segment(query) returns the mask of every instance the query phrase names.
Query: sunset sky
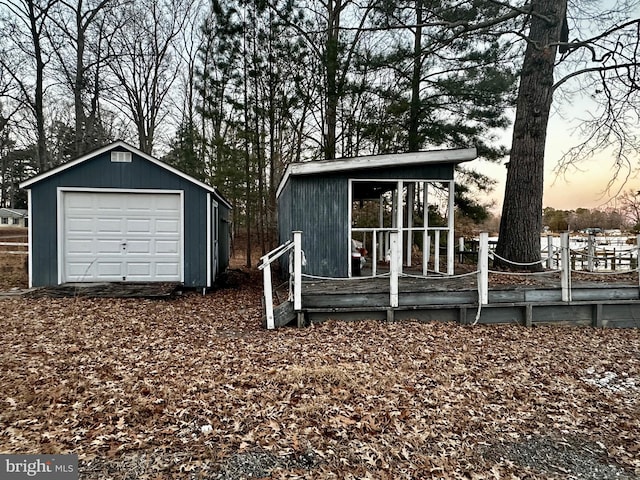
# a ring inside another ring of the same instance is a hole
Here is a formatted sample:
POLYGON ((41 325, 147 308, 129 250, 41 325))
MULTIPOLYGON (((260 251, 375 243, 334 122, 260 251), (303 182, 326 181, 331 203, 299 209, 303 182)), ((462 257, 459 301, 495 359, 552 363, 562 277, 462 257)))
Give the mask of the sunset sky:
MULTIPOLYGON (((613 158, 611 154, 601 153, 593 159, 585 161, 570 170, 565 177, 557 177, 553 171, 562 155, 571 147, 580 144, 580 137, 573 132, 579 123, 578 119, 591 117, 592 113, 596 116, 595 107, 587 90, 575 94, 568 99, 561 96, 569 89, 561 88, 554 96, 550 122, 548 130, 545 160, 545 185, 543 201, 543 207, 551 207, 564 210, 574 210, 578 208, 604 208, 616 206, 615 196, 621 191, 632 190, 640 191, 640 152, 637 153, 631 172, 622 172, 622 177, 629 175, 626 184, 619 181, 607 192, 607 186, 614 174, 612 168, 613 158)), ((477 161, 466 164, 481 172, 487 174, 500 182, 491 196, 496 201, 495 213, 500 213, 504 194, 504 183, 506 179, 506 168, 502 165, 496 165, 477 161)), ((604 0, 600 3, 594 3, 594 8, 608 9, 617 6, 617 2, 610 0, 604 0)), ((636 4, 633 11, 629 13, 629 18, 640 18, 640 5, 636 4)), ((510 148, 511 138, 511 131, 504 133, 503 144, 510 148)), ((579 33, 571 32, 572 36, 579 33)))
MULTIPOLYGON (((640 180, 637 170, 633 172, 625 185, 618 181, 607 193, 607 184, 613 175, 611 154, 601 153, 569 170, 565 176, 558 176, 553 172, 563 153, 571 147, 579 143, 579 137, 573 133, 576 123, 562 118, 559 113, 554 113, 550 122, 547 139, 545 166, 545 184, 543 202, 543 207, 551 207, 562 210, 574 210, 578 208, 601 209, 616 206, 615 196, 622 185, 622 192, 632 188, 640 191, 640 180)), ((501 210, 507 171, 504 165, 497 165, 475 160, 467 165, 493 178, 499 182, 495 190, 490 196, 497 205, 491 210, 498 214, 501 210)), ((511 140, 511 131, 505 133, 504 142, 509 147, 511 140)), ((576 117, 580 115, 580 110, 575 110, 576 117)))

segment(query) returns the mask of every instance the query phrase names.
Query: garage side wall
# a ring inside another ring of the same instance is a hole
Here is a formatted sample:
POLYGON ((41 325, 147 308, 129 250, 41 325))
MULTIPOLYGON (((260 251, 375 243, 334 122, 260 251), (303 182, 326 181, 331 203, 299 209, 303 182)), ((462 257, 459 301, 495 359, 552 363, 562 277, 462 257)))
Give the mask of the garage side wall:
POLYGON ((229 262, 231 250, 231 210, 221 203, 219 203, 218 234, 218 273, 224 272, 229 266, 229 262))
POLYGON ((182 190, 184 194, 184 285, 192 287, 202 287, 207 285, 207 192, 186 179, 172 173, 134 154, 130 163, 112 163, 109 151, 32 185, 31 198, 32 230, 32 286, 56 285, 58 281, 58 246, 57 191, 58 187, 95 188, 133 190, 139 189, 158 190, 182 190))

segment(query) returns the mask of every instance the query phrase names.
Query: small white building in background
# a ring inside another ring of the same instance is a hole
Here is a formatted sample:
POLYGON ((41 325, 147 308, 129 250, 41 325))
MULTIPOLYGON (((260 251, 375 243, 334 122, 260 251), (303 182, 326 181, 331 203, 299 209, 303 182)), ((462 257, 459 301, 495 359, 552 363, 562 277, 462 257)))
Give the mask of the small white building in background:
POLYGON ((28 227, 28 210, 24 209, 0 208, 0 227, 28 227))

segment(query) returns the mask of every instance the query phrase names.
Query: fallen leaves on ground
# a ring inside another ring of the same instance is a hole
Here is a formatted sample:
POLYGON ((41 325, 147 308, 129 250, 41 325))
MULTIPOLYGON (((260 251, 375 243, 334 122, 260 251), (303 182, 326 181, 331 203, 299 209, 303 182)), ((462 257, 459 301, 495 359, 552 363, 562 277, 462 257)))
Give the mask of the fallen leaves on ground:
POLYGON ((628 329, 612 330, 564 327, 468 326, 440 323, 329 322, 304 329, 262 330, 259 288, 248 284, 235 289, 219 290, 203 297, 194 294, 171 300, 50 298, 12 298, 0 300, 0 367, 2 374, 0 401, 0 452, 5 453, 78 453, 82 478, 478 478, 635 478, 640 476, 640 331, 628 329))

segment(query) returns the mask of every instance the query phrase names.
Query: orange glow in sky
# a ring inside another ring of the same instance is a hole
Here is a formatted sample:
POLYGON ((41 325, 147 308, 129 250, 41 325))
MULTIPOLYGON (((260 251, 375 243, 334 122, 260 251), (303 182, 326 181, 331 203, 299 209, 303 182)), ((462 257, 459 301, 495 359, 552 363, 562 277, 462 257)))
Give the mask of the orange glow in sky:
MULTIPOLYGON (((614 174, 612 157, 606 153, 601 153, 568 170, 565 175, 559 176, 553 171, 563 153, 571 147, 579 143, 579 138, 571 134, 572 130, 565 121, 554 115, 550 122, 547 138, 543 203, 543 207, 550 207, 560 210, 574 210, 578 208, 603 209, 616 206, 615 195, 630 189, 640 190, 640 179, 637 171, 631 173, 625 184, 622 178, 607 191, 608 184, 614 174)), ((489 196, 496 204, 492 211, 500 215, 504 194, 504 186, 507 171, 503 163, 499 165, 477 160, 466 165, 498 181, 495 190, 489 196)), ((510 131, 505 133, 504 141, 506 145, 511 145, 510 131)), ((624 177, 630 173, 624 170, 619 177, 624 177)))

